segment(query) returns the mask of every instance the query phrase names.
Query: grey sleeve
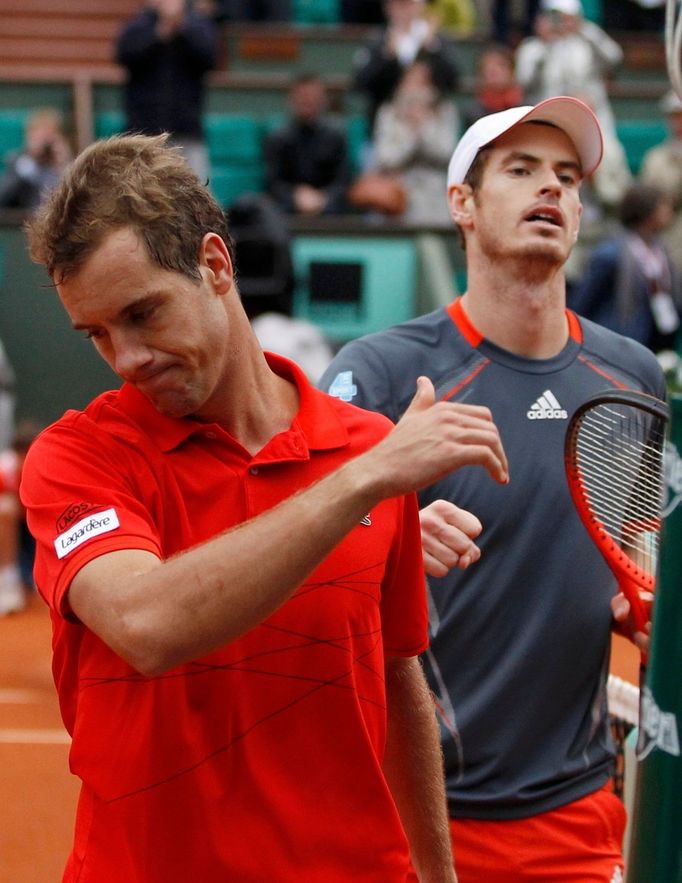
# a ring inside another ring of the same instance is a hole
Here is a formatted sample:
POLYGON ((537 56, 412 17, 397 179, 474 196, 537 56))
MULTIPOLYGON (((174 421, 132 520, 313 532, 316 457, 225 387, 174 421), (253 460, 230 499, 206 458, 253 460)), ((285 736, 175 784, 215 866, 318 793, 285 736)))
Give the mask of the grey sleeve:
POLYGON ((358 340, 346 344, 336 355, 319 381, 319 388, 331 395, 365 409, 381 413, 396 423, 400 416, 388 367, 378 352, 368 341, 358 340))

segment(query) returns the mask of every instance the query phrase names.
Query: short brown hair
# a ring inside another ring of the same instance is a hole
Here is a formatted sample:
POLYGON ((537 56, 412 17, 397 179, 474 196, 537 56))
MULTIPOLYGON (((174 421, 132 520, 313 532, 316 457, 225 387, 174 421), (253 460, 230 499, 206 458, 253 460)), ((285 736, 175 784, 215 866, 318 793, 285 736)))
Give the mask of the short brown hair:
POLYGON ((131 228, 145 244, 151 258, 162 268, 177 271, 195 280, 200 278, 198 260, 201 241, 206 233, 214 232, 223 238, 234 262, 234 245, 229 234, 225 214, 207 188, 200 181, 182 157, 180 151, 167 145, 168 135, 155 136, 133 135, 117 136, 93 143, 80 154, 27 226, 31 256, 35 262, 44 264, 54 281, 60 281, 79 268, 111 232, 123 228, 131 228))

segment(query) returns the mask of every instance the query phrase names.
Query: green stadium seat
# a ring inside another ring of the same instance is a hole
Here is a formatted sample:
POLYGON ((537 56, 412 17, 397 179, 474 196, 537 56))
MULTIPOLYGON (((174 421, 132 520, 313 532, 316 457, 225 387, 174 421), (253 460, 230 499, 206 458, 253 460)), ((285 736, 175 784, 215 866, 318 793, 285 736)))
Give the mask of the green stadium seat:
POLYGON ((616 126, 617 134, 625 150, 629 165, 633 175, 637 175, 640 169, 643 158, 647 150, 665 140, 668 133, 666 125, 663 121, 634 120, 617 121, 616 126))
POLYGON ((119 111, 96 112, 95 119, 95 138, 100 139, 107 138, 124 131, 126 122, 124 114, 119 111))
POLYGON ((262 125, 253 117, 247 114, 215 113, 206 115, 204 125, 210 160, 216 164, 245 164, 262 162, 262 125))
POLYGON ((249 193, 259 193, 263 191, 264 185, 264 174, 261 167, 230 165, 212 165, 209 180, 209 188, 216 199, 222 207, 229 208, 239 197, 249 193))
POLYGON ((314 322, 331 340, 343 342, 411 318, 416 314, 417 256, 415 242, 410 238, 376 237, 297 236, 292 243, 295 283, 293 316, 314 322))
POLYGON ((363 114, 352 114, 347 116, 346 121, 346 133, 350 160, 354 171, 358 173, 362 164, 362 152, 369 139, 369 130, 367 117, 363 114))
POLYGON ((21 148, 24 142, 24 126, 30 111, 12 110, 0 111, 0 157, 4 158, 6 154, 21 148))
POLYGON ((263 122, 248 114, 224 113, 207 114, 204 123, 211 167, 209 186, 215 197, 223 207, 228 208, 238 198, 246 193, 263 192, 265 173, 262 148, 263 130, 263 122))
POLYGON ((339 4, 338 0, 294 0, 293 7, 293 21, 297 24, 337 24, 340 19, 339 4))
POLYGON ((588 19, 599 24, 602 22, 602 0, 582 0, 583 15, 588 19))

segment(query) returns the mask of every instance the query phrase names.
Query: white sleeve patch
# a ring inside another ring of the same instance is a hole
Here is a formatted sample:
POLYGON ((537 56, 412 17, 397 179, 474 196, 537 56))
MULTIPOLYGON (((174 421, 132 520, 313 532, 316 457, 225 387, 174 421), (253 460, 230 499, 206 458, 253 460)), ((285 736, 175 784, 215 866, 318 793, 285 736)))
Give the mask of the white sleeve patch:
POLYGON ((82 519, 56 538, 54 543, 57 556, 60 560, 69 554, 89 539, 119 528, 120 524, 115 509, 111 508, 82 519))
POLYGON ((353 376, 352 371, 344 371, 337 374, 330 386, 328 390, 329 395, 336 397, 345 402, 351 402, 357 393, 357 387, 353 382, 353 376))

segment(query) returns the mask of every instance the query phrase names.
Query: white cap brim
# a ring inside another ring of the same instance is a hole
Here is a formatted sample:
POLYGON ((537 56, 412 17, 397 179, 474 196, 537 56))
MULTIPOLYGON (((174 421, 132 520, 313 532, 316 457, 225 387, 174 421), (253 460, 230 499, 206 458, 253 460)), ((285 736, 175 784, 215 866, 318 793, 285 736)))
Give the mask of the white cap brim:
POLYGON ((470 126, 459 141, 449 164, 447 182, 448 190, 452 186, 463 182, 478 152, 518 125, 532 121, 547 122, 564 131, 574 145, 579 158, 583 175, 590 175, 600 163, 603 151, 603 139, 599 123, 593 111, 584 102, 572 97, 560 96, 547 99, 534 106, 524 106, 512 108, 483 117, 470 126))

